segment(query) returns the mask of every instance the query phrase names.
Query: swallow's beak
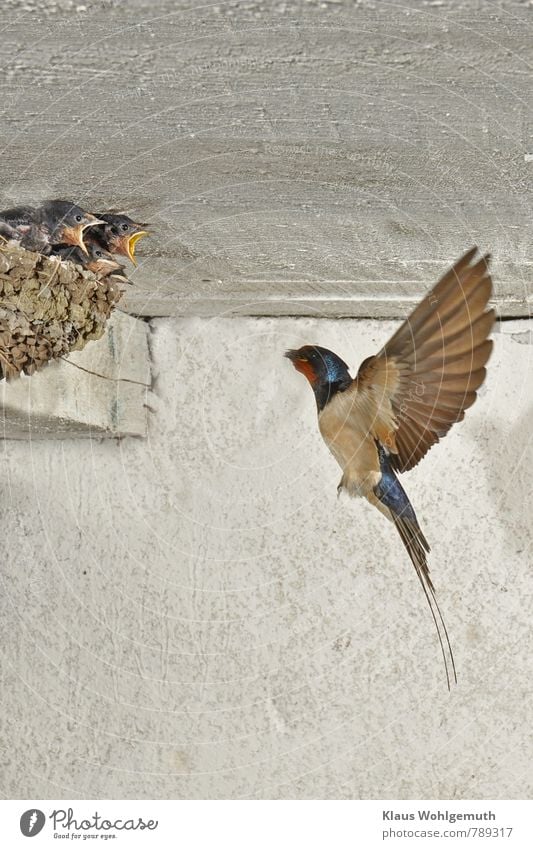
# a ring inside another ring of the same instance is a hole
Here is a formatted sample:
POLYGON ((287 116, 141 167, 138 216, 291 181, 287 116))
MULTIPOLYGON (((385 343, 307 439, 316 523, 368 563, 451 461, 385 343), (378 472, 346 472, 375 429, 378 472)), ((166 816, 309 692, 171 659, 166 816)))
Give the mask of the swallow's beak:
POLYGON ((147 230, 140 230, 128 238, 125 245, 126 253, 133 265, 137 266, 137 262, 135 258, 135 247, 137 242, 143 237, 149 235, 147 230))
POLYGON ((83 222, 82 223, 82 228, 80 236, 80 240, 79 244, 83 251, 87 254, 88 253, 83 239, 83 235, 85 230, 98 225, 106 223, 89 213, 87 213, 83 222))
POLYGON ((316 378, 315 370, 305 355, 299 350, 286 350, 285 355, 293 364, 296 370, 304 375, 312 385, 315 382, 316 378))
POLYGON ((90 213, 86 213, 84 220, 84 226, 87 227, 103 224, 105 224, 105 222, 94 215, 90 213))
POLYGON ((63 240, 67 244, 80 247, 80 248, 87 256, 88 252, 83 237, 84 231, 89 228, 104 223, 92 214, 87 213, 82 220, 81 223, 73 227, 64 227, 63 240))
POLYGON ((108 280, 115 282, 124 283, 129 285, 133 285, 133 281, 130 280, 125 274, 121 273, 114 273, 109 276, 108 280))

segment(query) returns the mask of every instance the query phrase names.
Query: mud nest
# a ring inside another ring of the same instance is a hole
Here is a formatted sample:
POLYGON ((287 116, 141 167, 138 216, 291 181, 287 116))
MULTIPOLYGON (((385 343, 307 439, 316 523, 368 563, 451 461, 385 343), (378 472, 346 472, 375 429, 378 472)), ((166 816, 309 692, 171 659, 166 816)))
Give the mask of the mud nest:
POLYGON ((60 262, 11 244, 0 245, 0 378, 13 378, 23 373, 30 375, 52 360, 61 357, 69 352, 82 349, 88 341, 100 338, 104 333, 106 322, 124 292, 123 285, 112 280, 99 279, 92 273, 70 262, 60 262))

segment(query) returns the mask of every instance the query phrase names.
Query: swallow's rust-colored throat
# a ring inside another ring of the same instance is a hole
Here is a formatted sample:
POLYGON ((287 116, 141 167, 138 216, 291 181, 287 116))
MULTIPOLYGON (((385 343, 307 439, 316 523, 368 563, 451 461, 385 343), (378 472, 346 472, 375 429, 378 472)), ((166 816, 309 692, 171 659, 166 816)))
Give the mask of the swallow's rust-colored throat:
POLYGON ((296 370, 304 375, 311 384, 315 383, 317 379, 317 375, 314 368, 307 358, 298 351, 296 350, 288 350, 284 356, 291 360, 296 370))

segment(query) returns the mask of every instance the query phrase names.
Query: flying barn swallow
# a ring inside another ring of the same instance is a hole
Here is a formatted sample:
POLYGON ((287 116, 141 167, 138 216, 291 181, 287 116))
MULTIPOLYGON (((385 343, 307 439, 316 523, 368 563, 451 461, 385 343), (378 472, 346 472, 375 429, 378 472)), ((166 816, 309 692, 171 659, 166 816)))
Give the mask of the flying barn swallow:
POLYGON ((128 216, 123 213, 106 212, 96 216, 102 221, 101 225, 93 229, 90 236, 91 240, 96 242, 103 248, 111 253, 128 257, 133 264, 138 265, 135 256, 135 245, 144 236, 148 235, 147 224, 136 223, 128 216))
POLYGON ((285 353, 297 370, 304 374, 313 389, 317 405, 319 429, 325 442, 344 472, 338 488, 353 496, 363 496, 395 524, 416 571, 432 613, 444 662, 449 690, 451 677, 457 681, 453 652, 428 568, 427 555, 430 549, 411 504, 396 475, 412 469, 466 412, 476 399, 476 392, 484 381, 492 344, 488 338, 495 320, 494 310, 486 310, 492 291, 492 281, 488 270, 489 256, 478 258, 474 247, 457 261, 428 294, 377 355, 364 359, 355 378, 351 377, 345 362, 330 350, 312 344, 285 353))
POLYGON ((82 209, 71 201, 65 200, 49 200, 37 207, 22 206, 0 211, 0 235, 19 242, 25 249, 49 255, 54 245, 63 244, 80 247, 83 252, 87 253, 83 235, 87 229, 102 223, 98 218, 82 209))

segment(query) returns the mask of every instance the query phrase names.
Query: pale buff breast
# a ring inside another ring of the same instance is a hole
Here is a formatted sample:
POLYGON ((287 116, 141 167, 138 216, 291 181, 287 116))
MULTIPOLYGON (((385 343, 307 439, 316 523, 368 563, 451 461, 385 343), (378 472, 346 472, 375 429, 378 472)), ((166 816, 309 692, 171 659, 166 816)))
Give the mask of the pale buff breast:
POLYGON ((353 495, 367 495, 379 481, 381 476, 377 451, 372 431, 376 420, 377 407, 370 398, 352 391, 343 393, 337 393, 320 413, 318 418, 320 431, 328 447, 343 471, 341 485, 353 495))

